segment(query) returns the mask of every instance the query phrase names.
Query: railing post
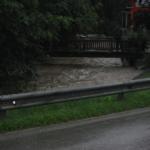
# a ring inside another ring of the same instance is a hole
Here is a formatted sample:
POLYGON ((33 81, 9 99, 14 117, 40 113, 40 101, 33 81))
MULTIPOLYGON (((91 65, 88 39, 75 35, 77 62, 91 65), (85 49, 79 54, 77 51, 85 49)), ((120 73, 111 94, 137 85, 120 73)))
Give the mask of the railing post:
POLYGON ((117 97, 117 100, 121 101, 125 99, 125 95, 122 91, 122 93, 119 93, 117 97))
POLYGON ((0 107, 0 119, 3 119, 6 115, 6 110, 2 110, 0 107))
POLYGON ((6 115, 6 110, 3 110, 1 107, 1 102, 2 102, 0 97, 0 119, 4 118, 6 115))

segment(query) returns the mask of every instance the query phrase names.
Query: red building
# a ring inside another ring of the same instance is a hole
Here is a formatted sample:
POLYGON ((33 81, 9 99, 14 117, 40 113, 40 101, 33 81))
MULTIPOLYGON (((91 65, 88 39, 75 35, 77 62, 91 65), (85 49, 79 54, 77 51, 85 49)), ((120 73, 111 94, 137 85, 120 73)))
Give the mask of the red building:
POLYGON ((145 12, 149 13, 150 11, 150 0, 129 0, 131 4, 130 15, 131 13, 131 19, 133 19, 135 14, 141 12, 145 12))
POLYGON ((127 28, 132 25, 135 25, 136 19, 137 14, 144 14, 145 17, 145 15, 150 13, 150 0, 129 0, 129 5, 123 13, 123 27, 126 28, 127 28))

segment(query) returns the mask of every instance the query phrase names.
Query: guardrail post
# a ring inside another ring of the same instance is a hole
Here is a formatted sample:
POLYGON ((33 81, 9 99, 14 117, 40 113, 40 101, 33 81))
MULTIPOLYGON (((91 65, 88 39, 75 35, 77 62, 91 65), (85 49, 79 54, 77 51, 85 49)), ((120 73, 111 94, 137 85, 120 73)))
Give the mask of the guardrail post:
POLYGON ((117 97, 117 100, 124 100, 125 96, 125 94, 123 93, 119 93, 117 97))
POLYGON ((6 115, 6 110, 2 110, 0 107, 0 119, 4 118, 6 115))
POLYGON ((0 98, 0 119, 3 119, 6 115, 6 110, 3 110, 1 106, 2 102, 1 104, 1 96, 0 98))

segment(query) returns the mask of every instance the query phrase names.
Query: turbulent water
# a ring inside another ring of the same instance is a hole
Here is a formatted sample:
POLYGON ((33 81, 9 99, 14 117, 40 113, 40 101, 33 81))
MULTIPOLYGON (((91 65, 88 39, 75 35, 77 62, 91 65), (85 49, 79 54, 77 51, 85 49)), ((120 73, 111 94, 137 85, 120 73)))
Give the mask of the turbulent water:
POLYGON ((30 82, 31 87, 32 87, 36 88, 33 90, 46 90, 54 88, 59 88, 66 87, 64 88, 86 86, 102 85, 128 81, 131 80, 137 76, 141 73, 141 71, 134 68, 128 67, 123 67, 121 62, 120 59, 100 58, 101 59, 77 58, 54 58, 52 59, 46 63, 41 64, 37 66, 37 72, 38 76, 37 76, 36 80, 30 82))

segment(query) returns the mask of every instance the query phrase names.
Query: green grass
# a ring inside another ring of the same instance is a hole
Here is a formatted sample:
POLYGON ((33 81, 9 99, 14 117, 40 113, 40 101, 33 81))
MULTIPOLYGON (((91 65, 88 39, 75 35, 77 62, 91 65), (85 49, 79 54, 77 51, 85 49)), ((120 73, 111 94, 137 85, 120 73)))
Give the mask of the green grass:
POLYGON ((150 70, 146 70, 148 71, 145 71, 135 78, 136 79, 137 79, 150 78, 150 70))
POLYGON ((7 114, 6 118, 0 120, 0 132, 6 132, 21 129, 29 128, 39 126, 43 126, 62 122, 66 122, 71 120, 75 120, 79 119, 86 118, 108 114, 116 112, 120 112, 126 110, 131 110, 129 109, 148 107, 150 106, 150 90, 146 90, 148 91, 144 91, 126 94, 125 99, 122 101, 117 100, 116 96, 112 96, 93 98, 83 101, 83 100, 75 102, 69 102, 57 104, 42 106, 12 110, 8 111, 7 114))
POLYGON ((144 73, 139 77, 142 78, 150 78, 150 71, 144 73))

